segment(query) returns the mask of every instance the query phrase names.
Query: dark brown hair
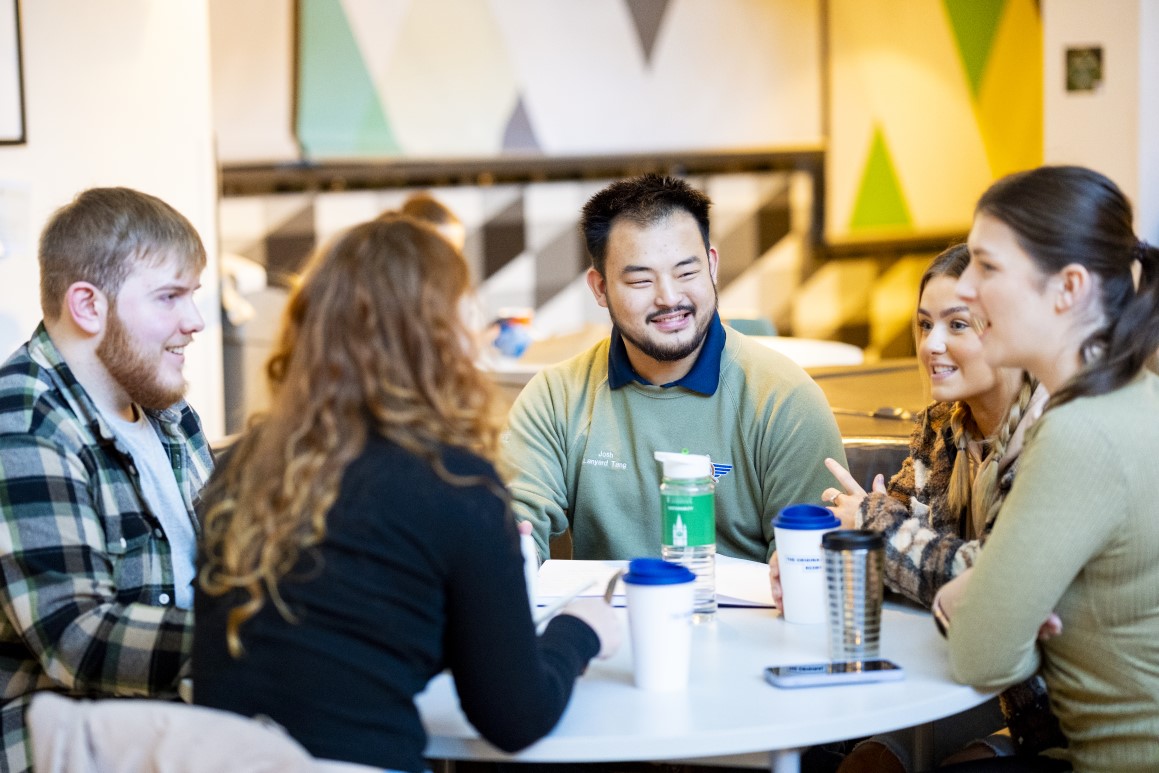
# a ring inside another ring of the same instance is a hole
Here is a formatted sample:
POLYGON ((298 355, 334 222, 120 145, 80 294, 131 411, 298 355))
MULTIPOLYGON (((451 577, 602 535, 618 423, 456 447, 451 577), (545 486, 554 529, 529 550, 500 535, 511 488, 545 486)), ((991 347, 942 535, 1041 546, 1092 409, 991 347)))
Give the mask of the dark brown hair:
POLYGON ((1050 406, 1060 405, 1078 397, 1112 392, 1135 376, 1159 347, 1159 250, 1140 241, 1134 233, 1132 207, 1118 186, 1104 175, 1086 168, 1073 166, 1046 166, 1006 176, 992 185, 980 198, 975 212, 988 214, 1011 228, 1019 244, 1046 277, 1055 274, 1071 263, 1083 265, 1097 280, 1102 322, 1081 344, 1084 368, 1051 398, 1050 406), (1142 268, 1137 289, 1131 269, 1136 260, 1142 268))
POLYGON ((695 189, 682 179, 651 173, 614 182, 595 195, 583 206, 580 226, 593 267, 603 276, 605 272, 607 244, 613 224, 621 218, 640 225, 651 225, 664 219, 676 211, 685 211, 695 219, 707 253, 709 246, 709 210, 712 202, 706 195, 695 189))

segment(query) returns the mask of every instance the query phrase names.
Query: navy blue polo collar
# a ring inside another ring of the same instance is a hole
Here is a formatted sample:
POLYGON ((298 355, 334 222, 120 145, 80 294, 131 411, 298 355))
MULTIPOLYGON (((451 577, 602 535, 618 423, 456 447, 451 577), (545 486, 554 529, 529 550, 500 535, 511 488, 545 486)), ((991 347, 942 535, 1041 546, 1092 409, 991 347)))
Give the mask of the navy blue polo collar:
MULTIPOLYGON (((691 370, 679 380, 661 385, 665 388, 678 386, 708 396, 713 395, 718 388, 720 375, 720 366, 725 346, 726 335, 718 313, 714 312, 703 345, 691 370)), ((651 384, 633 371, 622 335, 614 325, 610 340, 608 364, 608 382, 611 389, 618 389, 633 381, 645 384, 651 384)))

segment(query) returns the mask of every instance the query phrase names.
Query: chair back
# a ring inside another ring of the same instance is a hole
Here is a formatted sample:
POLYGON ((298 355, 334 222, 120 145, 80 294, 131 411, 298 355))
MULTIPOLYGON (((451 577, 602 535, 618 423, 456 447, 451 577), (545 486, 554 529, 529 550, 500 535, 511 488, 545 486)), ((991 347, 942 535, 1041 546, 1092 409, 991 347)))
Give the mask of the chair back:
POLYGON ((378 769, 356 764, 315 759, 275 723, 261 721, 210 708, 149 699, 119 699, 85 700, 68 698, 52 692, 39 692, 31 699, 26 716, 36 773, 221 773, 359 773, 378 769))
POLYGON ((848 463, 848 469, 853 478, 868 492, 872 490, 872 482, 875 475, 882 474, 888 482, 891 477, 900 470, 909 454, 908 438, 885 436, 843 437, 843 443, 848 463))

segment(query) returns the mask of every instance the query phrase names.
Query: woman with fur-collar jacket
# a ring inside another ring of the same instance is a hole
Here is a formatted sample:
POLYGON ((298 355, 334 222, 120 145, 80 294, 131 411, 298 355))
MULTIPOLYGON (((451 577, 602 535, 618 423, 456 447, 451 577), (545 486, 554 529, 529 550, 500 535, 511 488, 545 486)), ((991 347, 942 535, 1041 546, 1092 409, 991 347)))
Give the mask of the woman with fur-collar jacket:
MULTIPOLYGON (((918 354, 935 401, 918 415, 910 441, 910 454, 887 488, 880 474, 867 495, 845 469, 831 459, 825 462, 842 488, 827 488, 821 496, 841 519, 844 528, 874 529, 885 536, 885 582, 891 589, 928 608, 941 587, 973 565, 993 527, 1003 500, 1013 484, 1026 432, 1041 414, 1049 395, 1023 371, 992 367, 984 361, 974 320, 955 294, 956 282, 970 260, 965 244, 945 250, 928 267, 920 282, 915 334, 918 354)), ((1034 752, 1063 743, 1040 676, 1006 689, 1000 701, 1010 737, 991 736, 981 742, 997 755, 1034 752)))
POLYGON ((910 454, 900 471, 891 479, 885 492, 871 492, 857 506, 855 527, 880 531, 886 539, 885 579, 890 588, 928 608, 938 588, 973 564, 995 521, 1001 502, 1012 485, 1025 432, 1041 412, 1048 395, 1028 380, 1024 382, 1008 417, 1008 440, 1002 441, 1000 436, 988 442, 970 435, 969 408, 962 403, 933 402, 918 416, 910 442, 910 454), (954 469, 961 463, 975 468, 966 502, 953 496, 954 469))

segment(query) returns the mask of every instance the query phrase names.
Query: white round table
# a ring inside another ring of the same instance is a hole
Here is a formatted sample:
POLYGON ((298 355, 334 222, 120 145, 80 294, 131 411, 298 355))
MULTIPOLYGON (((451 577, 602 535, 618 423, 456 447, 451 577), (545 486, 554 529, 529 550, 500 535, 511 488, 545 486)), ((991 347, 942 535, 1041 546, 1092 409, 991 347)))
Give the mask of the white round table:
POLYGON ((838 341, 780 336, 750 336, 751 339, 784 355, 803 368, 859 365, 864 362, 864 351, 855 345, 838 341))
POLYGON ((515 755, 506 755, 482 740, 461 714, 451 678, 445 673, 434 679, 417 701, 429 738, 426 756, 436 759, 507 759, 526 762, 583 762, 649 760, 696 760, 709 763, 744 764, 737 756, 766 752, 769 766, 776 772, 799 770, 799 754, 804 747, 924 724, 972 708, 991 696, 954 682, 950 677, 944 646, 927 612, 889 603, 883 615, 882 654, 905 668, 906 678, 901 682, 797 689, 777 689, 764 682, 763 669, 768 665, 818 662, 826 659, 826 626, 789 625, 772 609, 721 609, 714 624, 693 629, 693 667, 688 690, 672 693, 647 693, 633 686, 630 642, 608 661, 595 661, 577 683, 570 704, 555 729, 543 739, 515 755))
MULTIPOLYGON (((858 365, 864 363, 864 350, 852 344, 836 341, 785 336, 747 336, 752 340, 784 355, 803 368, 858 365)), ((593 343, 585 341, 582 347, 572 347, 561 350, 553 347, 550 352, 556 359, 545 361, 541 356, 518 359, 488 355, 479 366, 504 381, 516 381, 521 385, 549 364, 561 361, 581 352, 593 343)))

